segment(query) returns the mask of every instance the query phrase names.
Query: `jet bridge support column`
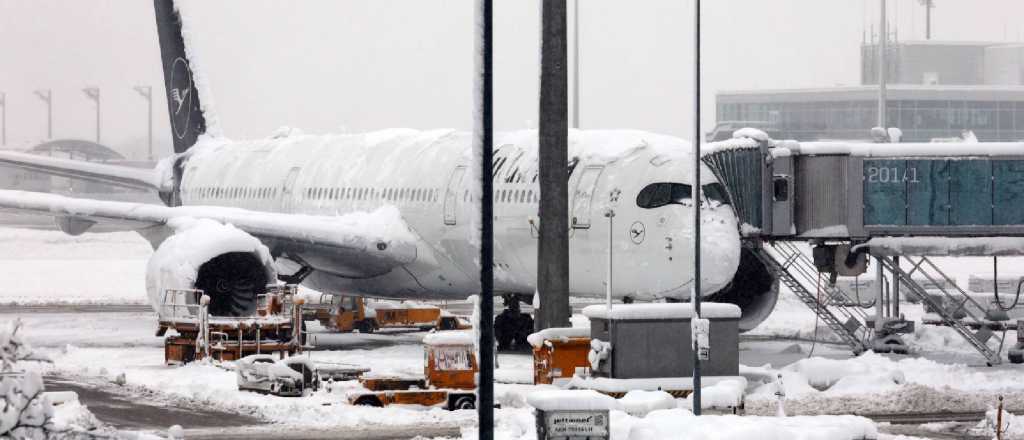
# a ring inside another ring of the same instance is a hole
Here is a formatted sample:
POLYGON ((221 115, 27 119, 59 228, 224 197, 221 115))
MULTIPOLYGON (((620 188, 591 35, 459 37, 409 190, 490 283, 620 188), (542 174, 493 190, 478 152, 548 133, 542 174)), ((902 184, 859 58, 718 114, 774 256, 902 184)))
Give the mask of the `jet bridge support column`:
MULTIPOLYGON (((891 277, 887 280, 885 276, 885 265, 882 256, 874 256, 876 274, 875 287, 876 291, 875 304, 876 313, 874 323, 874 333, 872 345, 872 350, 881 353, 891 353, 905 354, 909 352, 909 348, 900 335, 904 333, 913 332, 913 323, 905 320, 898 316, 898 292, 900 280, 899 270, 895 267, 891 269, 891 277)), ((898 265, 898 257, 893 260, 898 265)))

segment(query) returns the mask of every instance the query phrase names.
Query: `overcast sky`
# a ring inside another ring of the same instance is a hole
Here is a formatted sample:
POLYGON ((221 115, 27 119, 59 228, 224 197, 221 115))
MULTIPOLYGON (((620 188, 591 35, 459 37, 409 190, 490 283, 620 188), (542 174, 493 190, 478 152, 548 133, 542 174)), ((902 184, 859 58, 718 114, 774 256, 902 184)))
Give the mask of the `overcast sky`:
MULTIPOLYGON (((285 124, 310 132, 362 131, 392 127, 469 129, 471 121, 473 2, 469 0, 193 0, 183 2, 185 18, 195 26, 197 42, 224 130, 232 138, 264 137, 285 124)), ((25 148, 46 138, 45 104, 31 93, 36 89, 53 89, 55 138, 95 138, 95 108, 80 89, 92 85, 102 88, 102 141, 136 159, 145 155, 146 102, 131 89, 133 85, 154 85, 154 134, 159 155, 169 153, 169 135, 152 4, 149 0, 0 0, 0 92, 6 92, 8 147, 25 148)), ((877 22, 878 0, 704 0, 704 131, 714 124, 714 91, 733 89, 812 87, 858 84, 859 44, 867 27, 877 22)), ((636 128, 690 137, 692 108, 692 3, 678 0, 581 0, 581 127, 586 128, 636 128)), ((503 130, 536 127, 539 50, 539 2, 534 0, 496 0, 496 127, 503 130)), ((1020 41, 1024 3, 1018 0, 935 0, 933 39, 1020 41)), ((903 40, 924 38, 924 12, 918 0, 890 0, 889 14, 903 40)))

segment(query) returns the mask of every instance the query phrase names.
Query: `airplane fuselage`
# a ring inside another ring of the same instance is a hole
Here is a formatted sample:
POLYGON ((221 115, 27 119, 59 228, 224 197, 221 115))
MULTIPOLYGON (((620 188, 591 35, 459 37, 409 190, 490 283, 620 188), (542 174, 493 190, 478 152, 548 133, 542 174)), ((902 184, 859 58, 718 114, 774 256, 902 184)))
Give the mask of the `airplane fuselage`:
MULTIPOLYGON (((375 277, 354 277, 345 265, 334 263, 328 256, 305 254, 301 249, 279 254, 279 266, 297 268, 299 262, 315 269, 302 283, 320 291, 394 298, 463 298, 478 291, 479 253, 475 230, 479 210, 473 196, 479 186, 473 165, 470 133, 445 130, 431 131, 391 130, 355 135, 310 136, 299 135, 240 142, 208 138, 193 148, 182 170, 181 199, 184 205, 232 206, 257 211, 328 216, 370 211, 394 204, 417 239, 416 261, 375 277)), ((575 296, 604 296, 609 244, 615 256, 613 294, 617 297, 687 299, 692 288, 692 200, 675 194, 691 183, 692 158, 687 144, 675 138, 637 131, 574 131, 570 133, 570 293, 575 296), (651 208, 650 197, 668 186, 650 186, 675 183, 671 203, 651 208), (610 209, 616 213, 611 222, 604 214, 610 209)), ((494 171, 495 290, 500 293, 532 294, 536 289, 537 240, 539 192, 536 131, 496 133, 494 171)), ((722 190, 706 167, 700 182, 709 197, 702 212, 703 262, 703 292, 710 295, 730 282, 738 264, 740 248, 736 219, 730 207, 711 195, 722 190)))

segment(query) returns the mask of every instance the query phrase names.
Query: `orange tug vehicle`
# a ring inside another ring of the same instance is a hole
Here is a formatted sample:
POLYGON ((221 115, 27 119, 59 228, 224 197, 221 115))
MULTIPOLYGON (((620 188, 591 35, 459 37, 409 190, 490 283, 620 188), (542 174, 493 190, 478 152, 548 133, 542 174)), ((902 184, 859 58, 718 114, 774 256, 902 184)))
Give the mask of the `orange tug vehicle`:
POLYGON ((467 409, 474 409, 476 405, 475 392, 478 369, 473 334, 466 331, 442 331, 427 334, 423 340, 425 355, 424 378, 394 377, 365 377, 359 380, 369 392, 351 394, 348 401, 355 405, 382 406, 400 404, 443 407, 450 410, 467 409))
POLYGON ((590 367, 588 358, 591 348, 590 328, 549 328, 528 336, 527 340, 532 347, 533 361, 534 384, 548 384, 561 385, 570 380, 579 369, 586 369, 590 367))
POLYGON ((412 303, 399 303, 375 302, 371 309, 362 297, 329 295, 321 295, 319 304, 307 304, 303 307, 306 320, 318 320, 324 327, 335 331, 346 332, 357 330, 361 333, 370 333, 383 328, 409 328, 451 330, 468 328, 467 324, 463 322, 457 317, 445 314, 439 307, 412 303))

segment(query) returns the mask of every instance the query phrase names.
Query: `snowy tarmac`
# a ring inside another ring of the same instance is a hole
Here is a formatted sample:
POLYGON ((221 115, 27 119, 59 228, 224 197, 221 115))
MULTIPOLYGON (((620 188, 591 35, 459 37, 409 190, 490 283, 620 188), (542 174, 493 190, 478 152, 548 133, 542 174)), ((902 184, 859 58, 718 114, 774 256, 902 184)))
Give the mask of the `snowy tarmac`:
MULTIPOLYGON (((232 431, 245 438, 325 438, 331 435, 381 435, 373 438, 409 438, 409 432, 431 438, 474 437, 475 412, 403 407, 379 408, 349 406, 346 395, 359 385, 345 382, 303 398, 283 398, 238 391, 234 372, 212 365, 164 366, 162 339, 155 336, 156 318, 144 299, 145 262, 152 252, 148 244, 134 233, 86 234, 74 238, 54 231, 0 228, 0 276, 12 281, 0 290, 0 326, 16 318, 23 321, 26 341, 53 357, 53 365, 34 365, 55 384, 94 390, 80 393, 82 401, 111 425, 162 431, 178 417, 189 421, 189 413, 225 414, 222 425, 243 424, 232 431), (123 375, 124 385, 113 384, 123 375), (166 418, 153 417, 166 411, 166 418)), ((1007 408, 1024 408, 1023 366, 1009 364, 984 368, 982 358, 948 328, 921 326, 907 338, 915 353, 910 356, 866 354, 855 358, 846 347, 826 342, 836 340, 820 322, 816 332, 814 315, 790 293, 783 291, 775 312, 763 325, 741 338, 740 361, 746 374, 771 378, 783 374, 787 414, 864 414, 955 411, 984 411, 1000 394, 1006 397, 1007 408)), ((378 374, 422 375, 424 332, 395 330, 372 334, 327 334, 312 322, 310 341, 320 346, 306 355, 317 361, 347 363, 369 367, 378 374)), ((525 397, 546 387, 532 385, 532 358, 526 353, 500 353, 498 360, 496 398, 503 407, 495 412, 501 439, 532 439, 533 417, 525 397)), ((746 394, 746 411, 753 415, 775 415, 777 384, 751 381, 746 394)), ((962 438, 969 424, 922 427, 880 424, 880 431, 938 438, 962 438)), ((191 423, 182 423, 191 438, 229 438, 230 427, 204 427, 210 419, 197 416, 191 423)), ((655 422, 622 414, 614 417, 619 431, 613 438, 626 438, 631 426, 655 422)), ((456 314, 469 314, 468 302, 446 304, 456 314)), ((918 319, 920 305, 904 305, 910 319, 918 319)), ((984 266, 983 261, 957 265, 970 271, 984 266)), ((587 325, 584 318, 574 317, 575 326, 587 325)), ((1007 341, 1015 341, 1015 332, 1007 333, 1007 341)))

